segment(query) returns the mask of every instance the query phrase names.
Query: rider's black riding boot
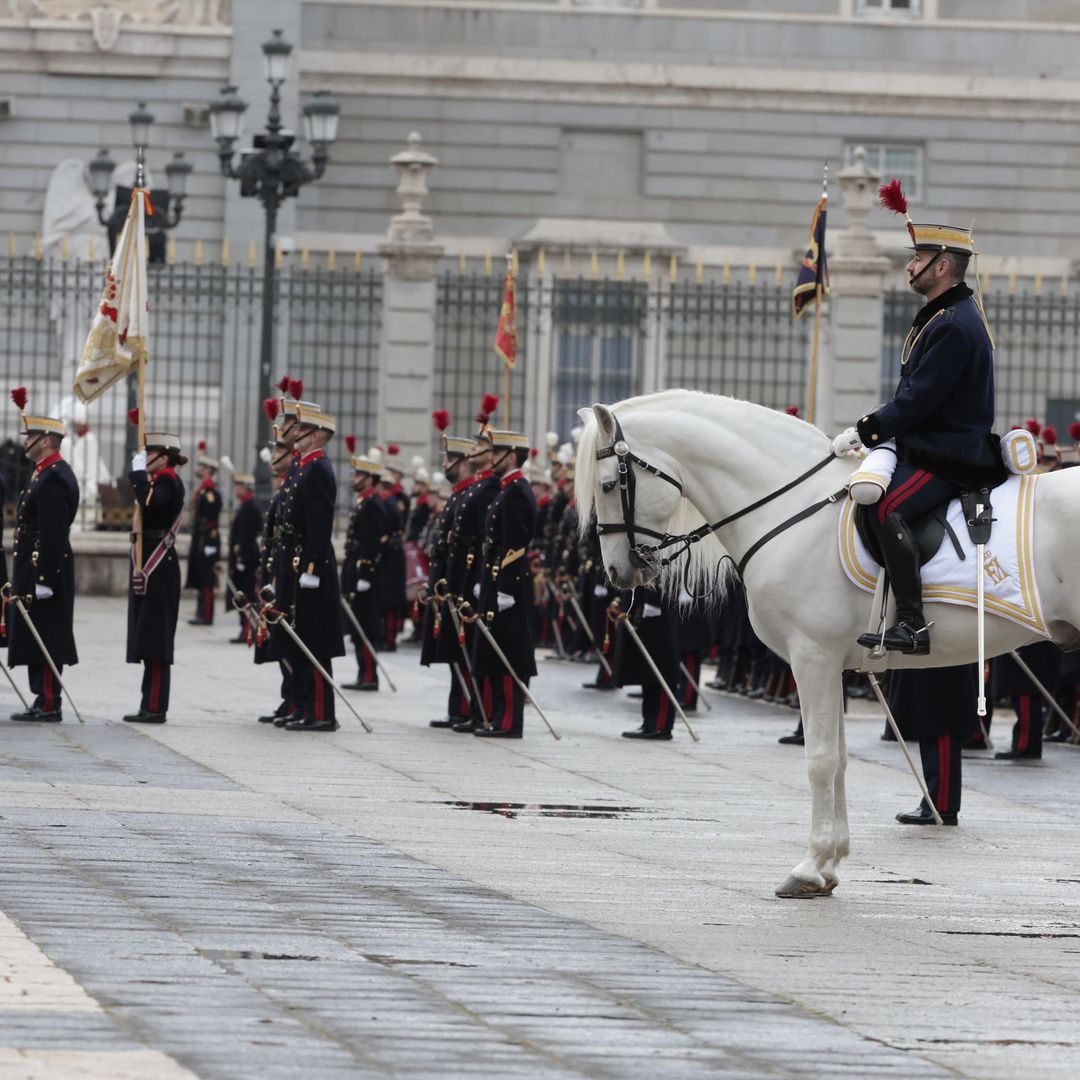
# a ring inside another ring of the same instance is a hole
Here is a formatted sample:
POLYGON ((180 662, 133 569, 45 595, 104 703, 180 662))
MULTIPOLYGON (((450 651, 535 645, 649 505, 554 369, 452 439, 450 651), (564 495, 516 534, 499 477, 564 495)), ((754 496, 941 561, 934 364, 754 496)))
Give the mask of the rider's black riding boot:
POLYGON ((882 643, 885 649, 915 655, 927 655, 930 651, 929 631, 922 611, 922 595, 918 548, 912 531, 900 515, 894 513, 887 516, 883 526, 877 532, 887 573, 896 602, 897 624, 886 631, 883 639, 877 634, 868 633, 860 636, 859 644, 868 648, 876 648, 882 643))

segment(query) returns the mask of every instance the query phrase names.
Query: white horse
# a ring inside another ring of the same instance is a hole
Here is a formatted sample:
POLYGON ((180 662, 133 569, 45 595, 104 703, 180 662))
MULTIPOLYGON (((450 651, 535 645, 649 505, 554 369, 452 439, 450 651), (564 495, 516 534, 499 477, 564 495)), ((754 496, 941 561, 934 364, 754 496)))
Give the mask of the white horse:
MULTIPOLYGON (((800 484, 702 538, 666 567, 659 563, 681 549, 677 543, 652 551, 664 536, 683 535, 706 522, 717 523, 784 487, 833 453, 830 439, 811 423, 743 401, 684 390, 668 390, 607 406, 598 404, 580 414, 585 423, 576 462, 576 492, 584 528, 593 504, 602 527, 600 541, 607 574, 616 586, 628 589, 656 579, 665 590, 677 590, 686 572, 697 591, 722 589, 734 563, 738 564, 762 537, 797 513, 843 488, 855 460, 835 458, 800 484)), ((863 654, 855 640, 868 626, 873 598, 848 582, 837 552, 839 499, 783 531, 754 551, 743 573, 751 624, 763 643, 789 662, 799 688, 812 806, 808 852, 775 893, 788 898, 830 894, 838 883, 837 865, 850 851, 844 780, 846 764, 842 698, 842 671, 857 667, 863 654)), ((1080 562, 1074 553, 1080 528, 1080 472, 1079 468, 1038 477, 1035 499, 1035 570, 1046 622, 1057 642, 1072 649, 1080 645, 1080 562)), ((891 667, 951 666, 977 660, 976 613, 968 608, 937 603, 929 605, 928 618, 935 622, 930 656, 889 655, 891 667)), ((989 617, 986 626, 986 655, 995 656, 1041 638, 1002 618, 989 617)))

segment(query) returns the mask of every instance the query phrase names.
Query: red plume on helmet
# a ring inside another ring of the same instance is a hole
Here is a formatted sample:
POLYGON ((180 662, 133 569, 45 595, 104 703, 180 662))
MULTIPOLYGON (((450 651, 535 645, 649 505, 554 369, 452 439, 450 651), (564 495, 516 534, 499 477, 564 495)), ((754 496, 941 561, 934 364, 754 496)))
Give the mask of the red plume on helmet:
POLYGON ((789 405, 785 410, 786 414, 795 417, 799 417, 799 407, 796 405, 789 405))
POLYGON ((277 398, 266 398, 263 403, 263 410, 268 419, 271 423, 275 422, 279 414, 280 407, 277 398))
POLYGON ((277 388, 282 394, 286 394, 290 393, 290 386, 291 380, 288 375, 283 375, 281 379, 275 384, 277 388))
POLYGON ((25 409, 28 399, 28 393, 25 387, 19 387, 11 390, 10 393, 11 400, 20 411, 25 409))
POLYGON ((903 191, 901 181, 895 177, 887 184, 882 185, 879 189, 879 201, 881 206, 895 214, 908 215, 908 205, 906 197, 903 191))
POLYGON ((1076 442, 1080 442, 1080 422, 1074 422, 1069 425, 1068 432, 1070 437, 1076 442))
POLYGON ((535 459, 539 454, 539 447, 534 447, 530 449, 530 458, 535 459))
POLYGON ((448 410, 443 409, 433 411, 432 416, 434 427, 439 431, 445 431, 448 427, 450 423, 450 414, 448 410))
POLYGON ((199 440, 197 444, 197 449, 200 451, 206 451, 207 447, 207 443, 206 440, 199 440))
POLYGON ((1056 446, 1057 442, 1057 433, 1056 428, 1050 425, 1046 425, 1042 430, 1041 435, 1041 441, 1047 446, 1056 446))
POLYGON ((355 453, 357 442, 356 436, 351 434, 345 437, 345 442, 346 448, 350 455, 355 453))
POLYGON ((499 397, 490 393, 486 393, 483 397, 480 409, 475 418, 476 422, 481 425, 487 425, 492 415, 498 407, 499 397))
POLYGON ((289 393, 298 401, 302 398, 304 386, 303 379, 289 379, 289 393))
POLYGON ((133 408, 128 411, 127 415, 128 423, 133 426, 138 426, 139 420, 139 408, 133 408))
POLYGON ((1038 437, 1042 429, 1042 424, 1034 417, 1026 419, 1024 423, 1024 428, 1035 437, 1038 437))
POLYGON ((400 452, 400 447, 396 444, 391 443, 386 447, 388 456, 397 456, 400 452))

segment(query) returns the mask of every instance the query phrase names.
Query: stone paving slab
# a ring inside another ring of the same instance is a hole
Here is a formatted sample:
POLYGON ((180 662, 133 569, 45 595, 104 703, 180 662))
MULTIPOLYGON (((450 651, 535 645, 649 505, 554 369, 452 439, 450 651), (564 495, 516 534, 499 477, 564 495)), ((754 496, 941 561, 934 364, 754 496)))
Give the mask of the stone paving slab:
POLYGON ((410 649, 385 657, 402 693, 353 696, 377 730, 367 737, 347 715, 335 735, 293 735, 253 722, 273 699, 272 673, 247 667, 244 650, 223 643, 234 627, 181 628, 174 705, 164 728, 132 729, 114 721, 137 691, 138 668, 122 665, 123 603, 81 600, 77 632, 84 659, 69 680, 88 722, 36 729, 0 722, 0 826, 6 847, 0 907, 102 1012, 88 1029, 68 1011, 62 1023, 0 1025, 0 1043, 9 1054, 82 1049, 155 1052, 200 1076, 866 1076, 1074 1077, 1080 1070, 1076 1028, 1079 871, 1075 868, 1080 753, 1055 746, 1037 769, 968 760, 960 829, 903 829, 890 819, 919 798, 896 748, 878 741, 882 721, 866 713, 849 724, 853 853, 833 900, 779 903, 770 890, 802 855, 809 803, 801 752, 774 743, 795 721, 791 712, 724 697, 695 721, 703 742, 639 745, 617 738, 637 721, 634 701, 580 690, 590 668, 545 662, 533 688, 565 738, 556 744, 530 714, 525 741, 498 745, 426 727, 446 698, 442 669, 422 670, 410 649))

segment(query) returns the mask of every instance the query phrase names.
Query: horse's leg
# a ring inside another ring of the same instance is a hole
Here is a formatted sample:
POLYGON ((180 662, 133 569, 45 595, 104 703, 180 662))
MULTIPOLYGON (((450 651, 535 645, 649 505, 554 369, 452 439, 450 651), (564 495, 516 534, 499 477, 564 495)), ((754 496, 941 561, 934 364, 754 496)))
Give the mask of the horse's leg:
MULTIPOLYGON (((838 848, 838 832, 836 787, 840 763, 839 721, 842 698, 840 673, 831 667, 824 656, 816 651, 800 663, 793 658, 793 671, 798 685, 804 726, 805 752, 812 799, 811 828, 808 850, 805 859, 794 867, 786 881, 776 891, 776 895, 785 898, 802 898, 827 894, 836 885, 828 885, 823 871, 827 866, 831 872, 838 848)), ((843 831, 846 839, 846 822, 843 831)))
POLYGON ((834 782, 834 797, 835 831, 832 857, 826 861, 822 869, 825 880, 824 892, 829 895, 839 883, 837 864, 849 854, 849 829, 846 802, 845 778, 847 763, 845 722, 841 695, 841 703, 838 720, 838 759, 834 782))

